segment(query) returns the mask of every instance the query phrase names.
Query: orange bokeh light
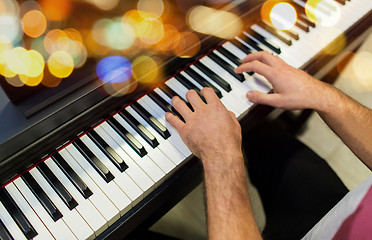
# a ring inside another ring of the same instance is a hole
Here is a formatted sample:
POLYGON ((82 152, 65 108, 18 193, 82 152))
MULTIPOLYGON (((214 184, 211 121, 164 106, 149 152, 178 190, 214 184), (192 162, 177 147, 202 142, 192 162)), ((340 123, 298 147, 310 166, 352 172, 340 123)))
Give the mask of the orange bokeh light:
POLYGON ((37 10, 31 10, 24 15, 22 19, 22 25, 24 33, 31 37, 36 38, 40 36, 45 32, 47 25, 46 17, 45 17, 43 13, 37 10))
POLYGON ((173 51, 175 55, 179 56, 180 57, 192 57, 197 54, 200 49, 200 40, 197 35, 191 32, 182 32, 180 35, 180 39, 176 44, 175 42, 175 47, 173 51))
POLYGON ((69 15, 71 11, 72 7, 72 5, 71 0, 40 0, 40 4, 46 16, 49 20, 56 21, 60 21, 66 19, 69 15))

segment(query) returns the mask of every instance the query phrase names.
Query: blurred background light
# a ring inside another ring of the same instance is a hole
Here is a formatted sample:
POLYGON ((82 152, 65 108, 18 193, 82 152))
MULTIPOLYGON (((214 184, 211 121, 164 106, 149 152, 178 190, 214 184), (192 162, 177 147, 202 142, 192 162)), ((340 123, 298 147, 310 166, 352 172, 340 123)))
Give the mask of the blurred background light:
POLYGON ((14 15, 0 15, 0 36, 4 36, 8 38, 11 42, 15 44, 19 42, 20 41, 23 34, 22 30, 21 29, 21 23, 18 17, 14 15))
POLYGON ((144 12, 151 13, 146 15, 145 14, 145 18, 158 18, 163 14, 164 10, 164 4, 162 0, 139 0, 137 4, 137 9, 141 12, 139 13, 144 12))
POLYGON ((288 3, 282 2, 277 4, 275 4, 270 13, 270 19, 272 24, 277 28, 281 30, 287 30, 292 28, 295 24, 297 20, 297 15, 296 11, 293 6, 288 3))
POLYGON ((98 77, 102 82, 109 83, 116 83, 125 82, 129 80, 132 76, 132 65, 129 60, 124 57, 120 56, 110 56, 104 58, 99 61, 96 67, 96 73, 98 77))
POLYGON ((30 56, 31 60, 30 66, 25 75, 31 78, 34 78, 40 76, 43 72, 45 64, 45 62, 43 56, 38 52, 34 50, 29 50, 28 52, 30 56))
POLYGON ((191 32, 183 32, 179 34, 179 41, 175 42, 175 46, 173 52, 175 55, 181 57, 186 58, 195 56, 199 51, 200 49, 200 40, 196 34, 191 32))
POLYGON ((341 11, 339 7, 335 1, 329 0, 307 0, 305 7, 305 12, 308 18, 313 22, 318 23, 324 26, 329 27, 334 26, 340 19, 341 15, 341 11))
POLYGON ((204 6, 198 6, 191 8, 187 15, 187 22, 190 28, 198 32, 215 36, 220 38, 227 39, 231 39, 242 31, 243 27, 243 24, 240 18, 236 15, 227 11, 219 10, 204 6))
POLYGON ((0 0, 0 15, 4 15, 17 16, 19 15, 19 6, 16 0, 0 0))
POLYGON ((151 83, 156 81, 158 76, 159 76, 159 67, 155 60, 152 58, 148 56, 138 56, 133 62, 133 75, 135 79, 139 82, 146 83, 151 83))
POLYGON ((31 87, 36 86, 40 84, 42 80, 44 75, 43 76, 43 71, 41 74, 35 77, 31 77, 23 74, 19 75, 20 80, 26 85, 31 87))
POLYGON ((133 44, 135 39, 135 33, 131 26, 127 24, 121 22, 119 18, 109 22, 105 27, 104 36, 105 38, 104 43, 110 48, 119 50, 126 49, 130 48, 133 44))
POLYGON ((364 51, 360 52, 358 52, 355 56, 352 61, 352 66, 353 72, 356 78, 355 80, 358 81, 359 84, 365 88, 365 90, 372 90, 372 73, 371 69, 372 63, 372 53, 364 51))
POLYGON ((40 0, 40 4, 42 8, 43 11, 48 19, 52 21, 58 21, 65 20, 69 15, 72 9, 72 5, 71 0, 40 0))
POLYGON ((31 65, 31 58, 30 54, 25 48, 21 47, 17 47, 7 51, 6 56, 6 63, 9 69, 13 72, 17 74, 27 74, 31 65))
POLYGON ((24 33, 33 38, 36 38, 40 36, 45 32, 47 25, 46 17, 45 17, 43 13, 37 10, 31 10, 24 15, 22 19, 22 25, 24 33))
POLYGON ((111 10, 117 6, 120 0, 86 0, 86 2, 88 2, 92 4, 98 8, 102 10, 107 11, 111 10))
POLYGON ((12 77, 6 77, 6 81, 11 85, 15 87, 20 87, 24 86, 24 82, 20 79, 19 75, 15 75, 12 77))
POLYGON ((57 51, 52 53, 47 62, 48 68, 51 74, 59 78, 65 78, 69 76, 72 72, 74 67, 74 63, 72 58, 67 52, 63 51, 57 51))

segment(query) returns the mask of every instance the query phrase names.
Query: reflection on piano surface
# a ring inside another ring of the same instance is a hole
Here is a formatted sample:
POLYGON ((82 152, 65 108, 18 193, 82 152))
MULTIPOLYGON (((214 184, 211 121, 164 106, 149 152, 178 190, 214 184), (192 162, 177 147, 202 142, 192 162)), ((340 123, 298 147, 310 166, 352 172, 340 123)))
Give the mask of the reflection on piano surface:
MULTIPOLYGON (((263 13, 262 3, 245 2, 228 10, 246 9, 241 15, 245 28, 230 40, 209 43, 212 37, 203 37, 199 44, 201 51, 197 53, 183 48, 179 53, 184 57, 188 54, 189 60, 170 57, 158 49, 155 55, 150 54, 156 44, 145 44, 147 53, 142 53, 144 46, 133 45, 133 49, 107 51, 107 46, 101 46, 93 56, 98 59, 114 55, 131 56, 127 58, 115 58, 102 72, 96 71, 103 82, 91 81, 96 77, 95 61, 86 60, 85 67, 68 69, 72 74, 61 82, 89 75, 90 80, 77 86, 68 84, 64 93, 54 92, 51 96, 42 92, 46 89, 37 89, 39 95, 52 97, 46 103, 34 96, 29 98, 35 105, 19 102, 14 106, 1 91, 1 111, 0 180, 3 185, 0 191, 0 238, 5 239, 101 239, 127 236, 141 224, 145 225, 157 218, 185 195, 200 179, 200 166, 175 130, 165 120, 165 112, 175 112, 171 104, 171 98, 176 95, 184 99, 187 91, 194 88, 198 93, 203 87, 212 87, 225 106, 243 121, 258 108, 246 100, 245 95, 248 89, 269 92, 271 88, 263 77, 254 73, 235 74, 233 70, 248 53, 264 50, 279 56, 293 66, 307 70, 320 58, 341 50, 336 48, 340 44, 329 44, 341 37, 346 42, 355 38, 371 26, 372 1, 368 0, 327 0, 317 11, 321 11, 323 20, 313 23, 304 8, 306 1, 296 0, 289 3, 296 9, 297 17, 290 29, 280 30, 279 24, 287 25, 292 15, 276 14, 269 24, 263 13), (115 77, 128 77, 128 71, 136 76, 129 76, 140 83, 129 90, 127 85, 123 85, 128 94, 114 97, 104 92, 106 84, 114 85, 115 77), (168 70, 158 74, 146 83, 140 81, 151 69, 135 68, 139 66, 159 66, 154 59, 162 60, 168 70), (324 17, 332 19, 334 13, 339 16, 332 26, 324 26, 324 17), (28 114, 27 110, 30 106, 38 110, 28 114)), ((181 1, 156 1, 180 6, 179 11, 184 5, 181 1)), ((113 47, 123 45, 113 34, 113 47)), ((121 2, 112 11, 120 11, 121 2)), ((64 9, 56 18, 63 18, 64 9)), ((48 24, 56 24, 59 20, 55 19, 48 24)), ((227 9, 234 5, 228 4, 222 9, 227 9)), ((94 14, 98 9, 89 8, 94 14)), ((139 4, 139 8, 148 6, 139 4)))

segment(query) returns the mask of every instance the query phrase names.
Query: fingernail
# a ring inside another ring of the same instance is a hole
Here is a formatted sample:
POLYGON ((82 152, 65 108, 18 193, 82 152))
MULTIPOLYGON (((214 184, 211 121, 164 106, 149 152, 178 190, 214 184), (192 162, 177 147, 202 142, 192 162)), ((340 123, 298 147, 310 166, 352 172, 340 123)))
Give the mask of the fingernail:
POLYGON ((248 92, 247 95, 248 100, 252 100, 251 99, 253 96, 254 95, 250 92, 248 92))

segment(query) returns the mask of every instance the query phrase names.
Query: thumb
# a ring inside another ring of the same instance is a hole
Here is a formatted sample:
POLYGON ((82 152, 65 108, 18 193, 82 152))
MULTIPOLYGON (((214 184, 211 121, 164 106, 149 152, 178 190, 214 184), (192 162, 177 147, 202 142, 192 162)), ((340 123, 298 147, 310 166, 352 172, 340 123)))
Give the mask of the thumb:
POLYGON ((279 104, 280 96, 277 94, 269 94, 263 93, 256 91, 249 91, 246 96, 248 100, 254 103, 268 105, 275 107, 277 107, 279 104))

